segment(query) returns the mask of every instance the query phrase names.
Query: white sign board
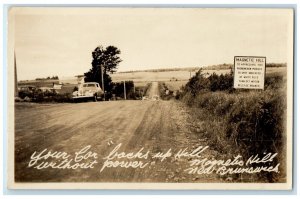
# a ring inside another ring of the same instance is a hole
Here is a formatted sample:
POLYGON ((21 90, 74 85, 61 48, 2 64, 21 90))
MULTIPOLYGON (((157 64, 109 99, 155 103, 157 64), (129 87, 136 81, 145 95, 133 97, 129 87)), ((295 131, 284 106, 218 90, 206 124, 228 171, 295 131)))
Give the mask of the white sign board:
POLYGON ((234 59, 234 88, 256 89, 264 89, 265 76, 266 62, 266 57, 262 57, 242 56, 235 56, 234 59))

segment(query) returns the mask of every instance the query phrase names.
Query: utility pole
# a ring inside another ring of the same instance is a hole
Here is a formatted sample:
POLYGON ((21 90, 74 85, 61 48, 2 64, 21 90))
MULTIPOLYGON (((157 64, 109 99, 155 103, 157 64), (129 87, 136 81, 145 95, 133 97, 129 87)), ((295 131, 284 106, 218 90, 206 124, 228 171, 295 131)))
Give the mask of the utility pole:
POLYGON ((125 81, 123 82, 124 86, 124 98, 126 101, 126 86, 125 81))
POLYGON ((17 71, 16 56, 14 51, 14 66, 15 80, 15 97, 18 97, 18 84, 17 75, 17 71))
POLYGON ((104 72, 102 64, 100 65, 101 75, 102 88, 104 95, 104 101, 105 99, 105 94, 104 81, 103 74, 104 72))

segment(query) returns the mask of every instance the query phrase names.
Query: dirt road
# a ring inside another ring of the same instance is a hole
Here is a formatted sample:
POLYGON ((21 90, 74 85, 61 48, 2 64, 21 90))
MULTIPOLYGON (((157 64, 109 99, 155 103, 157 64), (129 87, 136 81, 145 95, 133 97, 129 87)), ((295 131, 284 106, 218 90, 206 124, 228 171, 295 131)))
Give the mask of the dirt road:
POLYGON ((160 95, 159 92, 158 86, 158 82, 152 82, 148 91, 146 94, 147 95, 149 99, 153 99, 155 96, 159 96, 160 95))
MULTIPOLYGON (((149 166, 143 169, 139 168, 107 168, 102 172, 99 171, 104 162, 103 157, 107 156, 109 153, 117 144, 122 143, 120 151, 131 152, 135 152, 144 147, 144 151, 150 150, 150 155, 160 152, 166 152, 169 148, 174 152, 186 147, 192 151, 197 145, 205 145, 194 132, 190 130, 187 111, 185 106, 175 101, 164 101, 160 100, 154 101, 141 101, 137 100, 133 101, 123 101, 94 102, 67 104, 49 104, 17 103, 15 113, 15 169, 16 181, 26 181, 37 182, 41 181, 58 182, 75 182, 77 181, 102 182, 195 182, 199 181, 203 182, 216 181, 215 177, 202 175, 202 179, 195 178, 195 176, 188 174, 183 170, 188 166, 188 161, 178 160, 171 157, 162 162, 149 160, 149 166), (53 151, 63 151, 71 154, 88 145, 92 145, 90 149, 98 153, 98 165, 93 169, 50 169, 50 168, 39 170, 27 167, 31 156, 34 151, 40 152, 45 149, 53 151)), ((151 95, 157 94, 157 86, 155 82, 152 86, 151 95)))

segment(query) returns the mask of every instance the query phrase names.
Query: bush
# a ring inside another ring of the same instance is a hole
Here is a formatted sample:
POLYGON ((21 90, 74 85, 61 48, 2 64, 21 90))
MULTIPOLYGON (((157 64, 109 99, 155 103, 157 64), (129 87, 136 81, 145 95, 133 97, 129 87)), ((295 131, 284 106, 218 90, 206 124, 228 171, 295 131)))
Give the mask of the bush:
POLYGON ((169 100, 174 98, 173 91, 170 91, 166 85, 165 83, 159 82, 158 87, 160 94, 161 99, 165 100, 169 100), (170 93, 166 93, 167 89, 169 92, 170 93))
POLYGON ((73 94, 64 93, 66 94, 61 94, 55 93, 57 94, 46 95, 43 93, 38 93, 34 96, 36 97, 32 99, 33 102, 44 103, 50 103, 54 102, 59 103, 64 103, 73 102, 72 95, 73 94))
POLYGON ((215 73, 212 74, 208 77, 204 77, 206 76, 202 73, 202 69, 200 69, 189 81, 184 88, 183 87, 184 92, 189 92, 194 96, 196 96, 198 92, 207 91, 214 91, 212 92, 219 91, 223 91, 227 90, 231 92, 233 89, 233 72, 223 75, 225 74, 218 75, 215 73))
POLYGON ((34 91, 19 91, 19 93, 18 94, 21 99, 24 99, 26 97, 33 98, 35 94, 34 91))
POLYGON ((228 90, 232 88, 233 86, 233 74, 228 74, 222 75, 224 74, 218 75, 214 73, 208 77, 209 81, 209 87, 211 91, 216 91, 220 90, 220 91, 224 90, 228 90))
POLYGON ((210 84, 210 80, 207 78, 205 78, 201 68, 188 82, 184 88, 184 92, 190 93, 191 94, 195 97, 198 92, 209 89, 210 84))
POLYGON ((284 77, 279 75, 274 75, 276 76, 267 76, 265 79, 265 88, 268 89, 280 89, 286 80, 285 81, 284 77))

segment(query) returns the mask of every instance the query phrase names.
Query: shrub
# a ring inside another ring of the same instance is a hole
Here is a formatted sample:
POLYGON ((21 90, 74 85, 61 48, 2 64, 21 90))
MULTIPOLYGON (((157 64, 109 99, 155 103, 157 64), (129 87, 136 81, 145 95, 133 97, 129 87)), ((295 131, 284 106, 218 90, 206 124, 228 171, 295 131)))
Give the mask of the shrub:
MULTIPOLYGON (((168 87, 167 87, 165 83, 161 82, 159 82, 158 87, 161 99, 165 100, 169 100, 174 98, 173 91, 170 91, 168 87), (170 93, 166 93, 167 89, 169 92, 170 93)), ((179 95, 178 93, 175 97, 177 96, 178 97, 177 95, 179 95)))
POLYGON ((216 73, 212 73, 209 77, 204 77, 206 76, 202 73, 202 69, 200 69, 189 81, 183 89, 184 92, 188 92, 192 93, 193 96, 196 96, 199 92, 203 91, 207 91, 207 90, 215 92, 216 91, 224 91, 226 90, 231 92, 233 89, 233 72, 223 75, 225 74, 217 75, 216 73))
POLYGON ((231 89, 233 86, 233 75, 232 73, 223 75, 224 74, 218 75, 214 73, 208 77, 209 83, 209 87, 211 91, 216 91, 221 90, 219 91, 227 90, 231 89))
POLYGON ((36 94, 32 101, 34 102, 43 103, 53 103, 51 102, 62 103, 73 102, 72 97, 72 95, 67 93, 63 94, 57 94, 59 93, 48 95, 43 94, 45 93, 40 92, 36 94))
POLYGON ((277 75, 273 76, 267 76, 265 79, 265 88, 268 89, 277 89, 281 88, 285 81, 286 81, 283 76, 277 75))
POLYGON ((210 82, 208 78, 205 78, 201 68, 188 82, 184 88, 184 91, 187 92, 191 93, 194 96, 196 96, 197 93, 204 90, 209 89, 209 86, 210 82))

